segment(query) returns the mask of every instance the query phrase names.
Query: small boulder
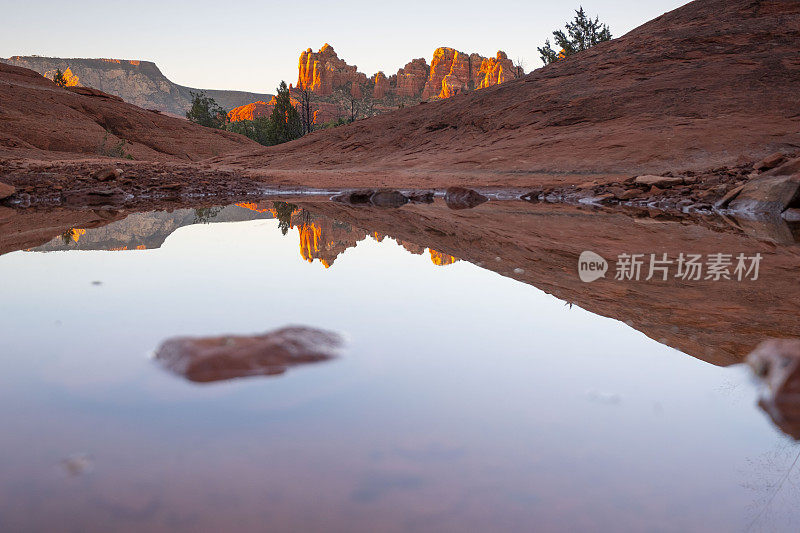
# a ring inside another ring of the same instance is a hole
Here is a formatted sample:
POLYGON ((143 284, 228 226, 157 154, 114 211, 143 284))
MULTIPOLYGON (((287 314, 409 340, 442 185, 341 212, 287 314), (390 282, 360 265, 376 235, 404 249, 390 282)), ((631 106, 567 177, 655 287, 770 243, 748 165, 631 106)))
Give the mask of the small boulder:
POLYGON ((378 191, 371 195, 370 199, 370 203, 376 207, 397 208, 402 206, 409 202, 408 197, 397 191, 378 191))
POLYGON ((785 176, 800 175, 800 158, 795 158, 784 163, 769 171, 767 174, 773 176, 785 176))
POLYGON ((609 186, 611 187, 607 187, 604 191, 600 191, 604 194, 612 194, 614 197, 619 198, 619 196, 625 193, 626 189, 622 187, 618 186, 609 186))
POLYGON ((759 405, 771 417, 773 421, 782 431, 796 439, 800 438, 800 340, 794 339, 770 339, 760 344, 753 352, 748 355, 746 361, 753 371, 755 375, 763 381, 767 389, 765 394, 760 398, 759 405))
POLYGON ((644 191, 636 188, 631 188, 616 196, 619 200, 626 201, 641 197, 644 191))
POLYGON ((747 182, 737 197, 730 202, 729 208, 734 211, 745 214, 779 214, 800 198, 800 175, 797 176, 774 176, 762 177, 747 182))
POLYGON ((754 164, 753 168, 758 171, 763 171, 770 170, 778 166, 786 160, 786 158, 783 154, 779 153, 775 153, 754 164))
POLYGON ((370 203, 370 199, 376 191, 370 190, 356 190, 342 193, 331 198, 331 200, 352 205, 362 205, 370 203))
POLYGON ((106 167, 95 172, 94 177, 97 180, 102 182, 115 180, 121 176, 123 171, 120 169, 112 167, 106 167))
POLYGON ((0 199, 4 199, 12 195, 16 192, 16 188, 14 186, 1 182, 0 183, 0 199))
POLYGON ((653 186, 661 188, 666 188, 675 185, 683 184, 683 178, 677 177, 672 177, 649 175, 642 175, 635 178, 635 183, 640 185, 653 186))
POLYGON ((488 198, 473 190, 461 187, 451 187, 446 190, 445 201, 447 206, 451 209, 457 210, 473 208, 488 201, 488 198))

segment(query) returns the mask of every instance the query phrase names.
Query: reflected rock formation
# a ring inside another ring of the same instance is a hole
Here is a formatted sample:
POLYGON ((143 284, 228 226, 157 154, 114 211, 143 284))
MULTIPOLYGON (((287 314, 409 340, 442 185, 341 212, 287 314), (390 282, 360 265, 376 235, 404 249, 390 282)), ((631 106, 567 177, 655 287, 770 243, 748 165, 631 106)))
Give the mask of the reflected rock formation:
POLYGON ((767 389, 764 395, 759 399, 759 406, 768 414, 775 425, 782 431, 796 440, 800 440, 800 340, 792 339, 770 339, 760 344, 747 358, 747 362, 757 376, 761 378, 767 389))
POLYGON ((353 247, 368 236, 368 232, 354 227, 347 223, 340 222, 325 216, 314 215, 306 211, 302 211, 292 218, 293 226, 297 227, 300 239, 300 252, 303 259, 311 263, 318 259, 326 269, 331 266, 340 254, 353 247))
POLYGON ((458 261, 456 257, 431 249, 429 251, 431 257, 431 261, 438 266, 446 266, 454 263, 458 261))
POLYGON ((194 382, 208 383, 250 376, 269 376, 284 374, 289 367, 329 360, 338 356, 344 344, 341 336, 332 332, 306 327, 288 327, 260 335, 246 336, 192 337, 179 337, 166 340, 156 351, 154 358, 165 368, 194 382))

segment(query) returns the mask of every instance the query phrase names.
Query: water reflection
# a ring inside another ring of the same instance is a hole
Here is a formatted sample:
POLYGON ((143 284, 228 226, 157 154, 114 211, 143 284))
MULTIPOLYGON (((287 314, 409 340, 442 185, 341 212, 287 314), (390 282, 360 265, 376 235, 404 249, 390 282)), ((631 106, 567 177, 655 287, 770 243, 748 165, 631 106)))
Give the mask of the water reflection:
POLYGON ((145 253, 12 253, 0 258, 0 277, 15 280, 3 296, 13 312, 0 325, 5 343, 0 401, 16 407, 2 416, 0 529, 99 529, 196 531, 206 529, 372 531, 376 529, 430 531, 564 529, 661 530, 796 530, 797 445, 774 429, 756 406, 756 391, 743 367, 717 368, 739 362, 765 337, 798 337, 798 248, 748 233, 721 220, 696 220, 492 201, 461 211, 438 201, 391 209, 286 197, 286 200, 155 213, 85 212, 24 213, 0 239, 3 251, 30 247, 35 252, 149 248, 145 253), (755 284, 662 282, 582 284, 576 273, 576 259, 583 249, 601 253, 758 252, 765 255, 761 280, 755 284), (176 377, 143 356, 177 334, 224 348, 229 337, 207 339, 221 332, 245 333, 279 327, 289 322, 347 332, 351 340, 346 356, 329 365, 304 365, 278 379, 231 379, 248 375, 272 375, 292 367, 284 362, 215 354, 211 357, 157 357, 176 377), (74 240, 70 228, 86 229, 74 240))
POLYGON ((158 248, 176 228, 205 221, 223 222, 277 218, 282 233, 297 229, 300 257, 329 269, 341 255, 369 237, 379 242, 388 235, 414 255, 429 251, 431 263, 444 267, 461 259, 537 287, 565 301, 604 316, 615 317, 660 342, 717 365, 739 363, 759 342, 768 337, 800 337, 800 292, 794 272, 800 267, 800 247, 794 244, 778 246, 763 233, 753 234, 723 218, 686 220, 670 215, 643 212, 634 216, 583 211, 565 206, 533 207, 524 202, 484 202, 475 207, 462 213, 448 208, 440 201, 429 204, 409 204, 400 209, 382 209, 324 201, 275 201, 242 203, 234 206, 201 210, 177 210, 172 212, 136 213, 91 229, 73 229, 33 250, 47 251, 71 249, 122 250, 158 248), (585 285, 575 275, 576 258, 584 250, 594 250, 609 258, 624 253, 666 253, 673 257, 681 253, 761 253, 765 258, 760 281, 749 283, 671 280, 666 282, 616 282, 609 278, 585 285))

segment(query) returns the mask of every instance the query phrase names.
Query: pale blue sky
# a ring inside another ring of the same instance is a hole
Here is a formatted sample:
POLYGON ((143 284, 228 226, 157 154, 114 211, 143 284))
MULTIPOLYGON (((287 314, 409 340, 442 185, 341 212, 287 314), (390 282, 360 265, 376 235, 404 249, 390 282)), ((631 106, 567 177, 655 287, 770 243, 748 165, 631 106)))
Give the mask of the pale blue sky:
POLYGON ((177 83, 197 87, 273 92, 280 79, 296 83, 298 57, 301 50, 329 42, 343 58, 369 75, 380 69, 390 75, 414 57, 424 57, 429 61, 436 46, 451 46, 463 51, 492 55, 503 48, 512 59, 524 58, 527 70, 541 66, 536 49, 553 30, 562 26, 579 4, 610 25, 615 38, 661 14, 686 3, 682 0, 589 0, 570 2, 533 0, 457 1, 409 1, 386 3, 364 0, 287 2, 218 2, 175 0, 142 0, 137 2, 38 0, 0 0, 4 22, 0 40, 0 57, 35 54, 62 57, 103 57, 154 60, 168 77, 177 83))

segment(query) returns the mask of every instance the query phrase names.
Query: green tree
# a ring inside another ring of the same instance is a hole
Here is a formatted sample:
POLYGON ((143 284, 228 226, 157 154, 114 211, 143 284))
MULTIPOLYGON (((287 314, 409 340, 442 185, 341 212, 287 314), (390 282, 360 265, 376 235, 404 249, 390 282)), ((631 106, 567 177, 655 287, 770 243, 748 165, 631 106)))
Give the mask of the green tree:
POLYGON ((204 126, 219 129, 223 129, 228 121, 227 112, 212 98, 207 96, 201 92, 190 91, 192 99, 192 104, 190 109, 186 114, 187 119, 192 122, 204 126))
POLYGON ((549 38, 543 47, 538 48, 541 58, 545 65, 558 61, 576 53, 590 48, 601 42, 612 40, 612 35, 608 26, 599 22, 599 16, 593 20, 586 15, 584 10, 581 6, 576 12, 575 20, 566 23, 566 32, 559 30, 553 32, 556 48, 552 49, 549 38), (560 48, 560 52, 555 51, 560 48))
POLYGON ((67 87, 68 83, 68 81, 61 69, 57 69, 57 70, 53 78, 53 80, 56 84, 57 85, 61 87, 67 87))
POLYGON ((293 140, 303 135, 303 128, 301 118, 298 112, 292 104, 290 92, 284 80, 282 81, 277 89, 276 101, 269 119, 270 123, 271 131, 269 131, 269 145, 279 144, 293 140))
POLYGON ((283 235, 286 235, 291 224, 291 217, 297 208, 298 207, 294 204, 278 201, 273 202, 273 207, 275 211, 276 217, 279 221, 279 227, 283 235))

